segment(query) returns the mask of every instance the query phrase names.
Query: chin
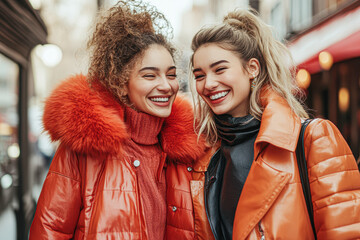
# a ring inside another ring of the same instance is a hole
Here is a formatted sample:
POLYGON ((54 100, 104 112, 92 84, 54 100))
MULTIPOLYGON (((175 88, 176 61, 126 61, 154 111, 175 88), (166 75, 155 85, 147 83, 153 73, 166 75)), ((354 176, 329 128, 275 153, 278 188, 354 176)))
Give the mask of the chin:
POLYGON ((171 106, 170 108, 167 108, 163 109, 165 108, 155 109, 157 108, 148 109, 148 111, 143 111, 146 112, 148 114, 156 117, 165 118, 169 116, 170 116, 171 112, 171 108, 172 110, 171 106))
POLYGON ((152 114, 152 115, 162 118, 166 118, 170 116, 171 112, 172 111, 166 111, 168 112, 164 112, 160 113, 160 112, 152 114))
POLYGON ((220 109, 212 109, 213 113, 216 115, 228 114, 227 113, 227 111, 220 109))

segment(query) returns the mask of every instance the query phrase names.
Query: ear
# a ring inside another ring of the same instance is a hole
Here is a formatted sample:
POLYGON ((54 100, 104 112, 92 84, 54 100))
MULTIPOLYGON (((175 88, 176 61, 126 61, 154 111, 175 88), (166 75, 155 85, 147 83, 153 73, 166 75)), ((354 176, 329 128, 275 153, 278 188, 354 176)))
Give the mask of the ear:
POLYGON ((255 58, 252 58, 248 61, 247 66, 247 71, 249 75, 250 80, 251 79, 253 79, 253 78, 258 76, 260 72, 260 65, 259 61, 255 58))

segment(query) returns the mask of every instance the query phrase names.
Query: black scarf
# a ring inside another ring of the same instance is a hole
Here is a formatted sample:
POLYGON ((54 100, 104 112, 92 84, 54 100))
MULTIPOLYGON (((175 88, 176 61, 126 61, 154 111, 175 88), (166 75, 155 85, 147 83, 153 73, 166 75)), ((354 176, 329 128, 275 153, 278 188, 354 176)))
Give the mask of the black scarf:
POLYGON ((233 146, 238 144, 251 138, 258 133, 260 126, 260 122, 252 116, 248 115, 243 117, 233 117, 230 115, 225 114, 223 115, 215 115, 214 119, 215 121, 219 136, 224 143, 228 146, 233 146))
POLYGON ((221 149, 224 163, 219 201, 219 207, 221 222, 221 226, 224 239, 231 239, 232 237, 233 223, 236 209, 239 198, 247 177, 254 158, 254 143, 260 128, 260 121, 249 115, 242 117, 235 118, 229 115, 220 115, 215 117, 215 122, 218 130, 218 134, 222 142, 221 149))

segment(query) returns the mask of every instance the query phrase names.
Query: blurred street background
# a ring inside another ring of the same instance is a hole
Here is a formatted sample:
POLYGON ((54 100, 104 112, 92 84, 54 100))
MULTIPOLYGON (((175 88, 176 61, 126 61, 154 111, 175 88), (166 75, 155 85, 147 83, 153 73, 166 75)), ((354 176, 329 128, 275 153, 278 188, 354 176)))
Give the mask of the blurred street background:
MULTIPOLYGON (((0 0, 0 235, 3 240, 27 239, 29 229, 43 182, 56 147, 43 131, 41 120, 44 101, 58 83, 73 74, 87 73, 88 57, 86 50, 86 43, 93 29, 95 19, 100 9, 106 9, 115 4, 116 0, 0 0)), ((306 103, 313 117, 319 117, 329 119, 338 127, 351 148, 355 157, 359 162, 360 133, 360 1, 348 0, 147 0, 163 12, 170 21, 174 29, 174 42, 176 47, 181 50, 177 64, 180 71, 181 90, 187 93, 188 64, 191 53, 190 48, 191 38, 202 26, 219 22, 226 13, 235 8, 254 8, 266 22, 274 27, 277 38, 288 46, 298 67, 297 83, 305 91, 307 98, 306 103)))

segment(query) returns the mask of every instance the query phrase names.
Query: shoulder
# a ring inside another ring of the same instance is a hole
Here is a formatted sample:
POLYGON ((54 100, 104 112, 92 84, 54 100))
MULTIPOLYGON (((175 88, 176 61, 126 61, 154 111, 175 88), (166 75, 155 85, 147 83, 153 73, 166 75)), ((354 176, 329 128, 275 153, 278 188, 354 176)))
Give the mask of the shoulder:
POLYGON ((79 182, 81 181, 80 176, 80 172, 79 168, 80 164, 80 159, 79 155, 64 144, 60 144, 52 160, 52 162, 50 166, 49 171, 48 178, 50 174, 51 175, 54 175, 59 177, 57 178, 62 178, 64 177, 68 179, 70 179, 74 181, 79 182))
POLYGON ((357 170, 357 166, 353 155, 346 141, 338 129, 331 121, 322 119, 315 119, 310 123, 306 129, 304 137, 304 142, 306 157, 308 160, 308 168, 321 172, 326 170, 324 169, 332 169, 329 171, 342 171, 357 170))
POLYGON ((314 147, 320 148, 318 150, 319 152, 322 147, 324 154, 332 155, 352 154, 350 149, 346 141, 342 135, 339 130, 331 121, 323 119, 314 119, 308 126, 305 132, 305 143, 314 147))
POLYGON ((325 137, 327 136, 331 138, 336 139, 343 138, 339 130, 338 129, 331 121, 324 119, 316 118, 318 119, 313 119, 308 126, 305 133, 311 136, 313 140, 317 140, 319 138, 325 137))

